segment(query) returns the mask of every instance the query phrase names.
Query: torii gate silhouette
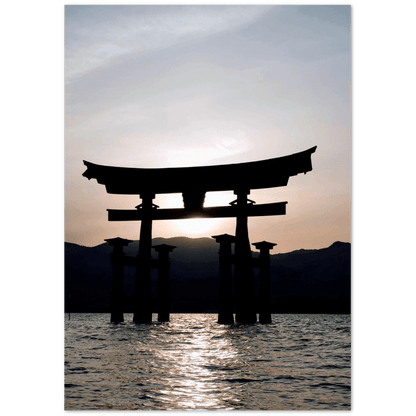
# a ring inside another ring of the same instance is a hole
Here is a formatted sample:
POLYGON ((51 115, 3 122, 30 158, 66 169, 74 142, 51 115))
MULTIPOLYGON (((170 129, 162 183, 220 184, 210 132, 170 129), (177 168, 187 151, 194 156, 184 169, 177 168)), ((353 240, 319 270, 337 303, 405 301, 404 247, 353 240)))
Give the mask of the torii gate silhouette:
POLYGON ((236 217, 234 286, 236 301, 236 322, 245 324, 257 322, 254 301, 254 276, 248 229, 248 216, 285 215, 287 201, 257 205, 247 198, 251 189, 260 189, 286 186, 291 176, 312 171, 311 155, 316 151, 316 146, 307 150, 282 157, 245 163, 208 166, 173 168, 130 168, 99 165, 84 161, 87 169, 82 175, 89 179, 96 179, 99 184, 105 185, 108 194, 138 195, 143 202, 132 210, 120 210, 108 209, 108 221, 141 221, 139 251, 135 282, 135 301, 133 322, 138 323, 150 323, 152 319, 152 308, 150 303, 151 257, 152 221, 197 218, 236 217), (229 206, 213 207, 204 207, 205 193, 215 191, 233 191, 237 198, 229 206), (183 193, 184 208, 161 209, 152 202, 156 194, 183 193))

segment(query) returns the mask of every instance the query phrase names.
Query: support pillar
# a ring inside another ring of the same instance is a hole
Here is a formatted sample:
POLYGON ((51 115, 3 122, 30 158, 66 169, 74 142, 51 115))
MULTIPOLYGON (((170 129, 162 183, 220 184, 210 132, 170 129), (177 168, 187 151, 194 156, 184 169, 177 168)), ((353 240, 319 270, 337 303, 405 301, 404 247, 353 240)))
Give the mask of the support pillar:
POLYGON ((230 204, 236 204, 237 209, 236 230, 235 253, 235 273, 234 280, 236 300, 236 322, 244 324, 257 323, 257 316, 255 310, 255 287, 253 265, 249 239, 248 232, 248 216, 247 207, 249 202, 253 204, 253 201, 248 200, 247 196, 251 191, 247 189, 240 189, 233 192, 237 195, 237 200, 230 204))
POLYGON ((152 200, 155 196, 154 194, 141 194, 142 204, 135 208, 141 209, 143 213, 143 218, 141 222, 139 249, 135 281, 135 301, 133 321, 135 323, 151 323, 152 321, 151 283, 151 250, 152 228, 152 211, 153 207, 152 200))
POLYGON ((110 321, 115 323, 124 322, 123 311, 124 295, 123 290, 124 280, 124 273, 123 260, 124 256, 123 247, 128 245, 132 240, 123 239, 118 237, 111 239, 106 239, 109 245, 114 247, 111 255, 112 269, 112 286, 110 302, 111 314, 110 321))
POLYGON ((235 237, 227 234, 212 236, 220 245, 219 254, 219 295, 218 318, 218 323, 223 324, 234 324, 232 287, 232 261, 231 244, 235 242, 235 237))
POLYGON ((259 321, 264 324, 272 322, 271 315, 271 304, 270 281, 270 251, 276 244, 264 241, 252 244, 260 251, 260 278, 259 301, 259 321))
POLYGON ((169 253, 173 251, 176 247, 171 245, 162 244, 160 245, 152 246, 158 254, 158 322, 168 322, 170 319, 170 302, 169 279, 169 272, 170 266, 169 253))

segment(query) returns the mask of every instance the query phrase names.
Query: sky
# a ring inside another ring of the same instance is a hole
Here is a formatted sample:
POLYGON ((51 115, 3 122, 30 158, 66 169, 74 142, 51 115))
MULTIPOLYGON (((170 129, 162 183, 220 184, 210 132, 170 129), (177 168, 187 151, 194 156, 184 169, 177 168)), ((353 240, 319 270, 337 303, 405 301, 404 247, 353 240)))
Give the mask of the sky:
MULTIPOLYGON (((312 157, 313 171, 290 178, 288 186, 263 190, 252 190, 249 198, 259 203, 288 201, 286 216, 249 218, 250 242, 267 241, 277 243, 272 253, 324 248, 336 241, 351 242, 351 10, 349 6, 79 6, 66 5, 65 10, 65 168, 65 241, 90 246, 101 244, 106 238, 120 237, 135 240, 139 236, 140 222, 108 222, 106 209, 132 209, 142 201, 136 196, 106 194, 104 186, 83 177, 84 160, 103 165, 148 168, 195 166, 246 162, 283 156, 318 146, 312 157)), ((153 237, 187 236, 192 238, 235 233, 235 219, 153 221, 153 237)), ((206 206, 227 205, 236 198, 231 191, 206 194, 206 206)), ((162 208, 183 206, 181 194, 157 195, 154 202, 162 208)))

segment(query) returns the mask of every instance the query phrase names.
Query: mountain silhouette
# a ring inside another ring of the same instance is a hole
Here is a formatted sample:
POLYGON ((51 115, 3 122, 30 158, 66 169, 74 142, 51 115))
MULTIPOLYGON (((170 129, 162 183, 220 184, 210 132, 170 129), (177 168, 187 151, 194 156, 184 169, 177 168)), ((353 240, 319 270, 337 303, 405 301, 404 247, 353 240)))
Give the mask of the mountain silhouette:
MULTIPOLYGON (((298 250, 289 253, 270 255, 272 313, 350 313, 351 292, 351 243, 335 242, 328 248, 313 250, 298 250)), ((170 273, 171 313, 209 312, 217 312, 219 268, 218 257, 219 245, 211 238, 199 238, 176 237, 172 238, 154 238, 151 245, 166 244, 177 246, 170 255, 171 265, 170 273)), ((110 256, 112 249, 106 242, 94 247, 87 247, 65 242, 65 295, 71 297, 70 312, 109 312, 112 280, 112 272, 110 256)), ((130 267, 124 267, 124 280, 125 312, 133 312, 134 277, 136 271, 130 267)), ((154 312, 157 312, 157 270, 152 270, 152 293, 154 312)), ((123 249, 127 256, 137 256, 139 241, 134 241, 123 249)), ((256 285, 256 296, 258 295, 259 271, 255 267, 256 285)), ((253 258, 258 257, 258 252, 253 252, 253 258)), ((157 258, 155 251, 151 257, 157 258)))

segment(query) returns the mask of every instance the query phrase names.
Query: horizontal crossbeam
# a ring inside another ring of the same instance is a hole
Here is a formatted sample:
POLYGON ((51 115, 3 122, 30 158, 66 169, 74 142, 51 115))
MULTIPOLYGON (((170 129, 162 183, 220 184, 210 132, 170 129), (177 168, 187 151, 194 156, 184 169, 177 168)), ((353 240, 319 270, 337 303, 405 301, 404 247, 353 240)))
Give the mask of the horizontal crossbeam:
MULTIPOLYGON (((206 207, 199 210, 188 210, 183 208, 161 209, 154 209, 151 211, 152 215, 152 220, 168 220, 181 219, 204 218, 225 218, 236 217, 239 209, 235 206, 225 206, 223 207, 206 207)), ((286 215, 286 202, 282 202, 266 204, 252 205, 247 205, 247 215, 252 217, 261 216, 286 215)), ((140 221, 144 218, 144 213, 141 209, 131 210, 126 210, 108 209, 108 221, 140 221)))
POLYGON ((87 161, 83 161, 87 169, 82 175, 89 179, 96 179, 99 184, 105 185, 107 192, 111 194, 125 194, 136 195, 174 193, 182 193, 186 196, 190 193, 203 193, 215 191, 237 191, 244 183, 244 188, 251 189, 271 188, 286 186, 290 177, 311 171, 312 167, 311 155, 315 152, 316 146, 304 151, 281 157, 258 161, 221 165, 172 168, 133 168, 98 165, 87 161))

